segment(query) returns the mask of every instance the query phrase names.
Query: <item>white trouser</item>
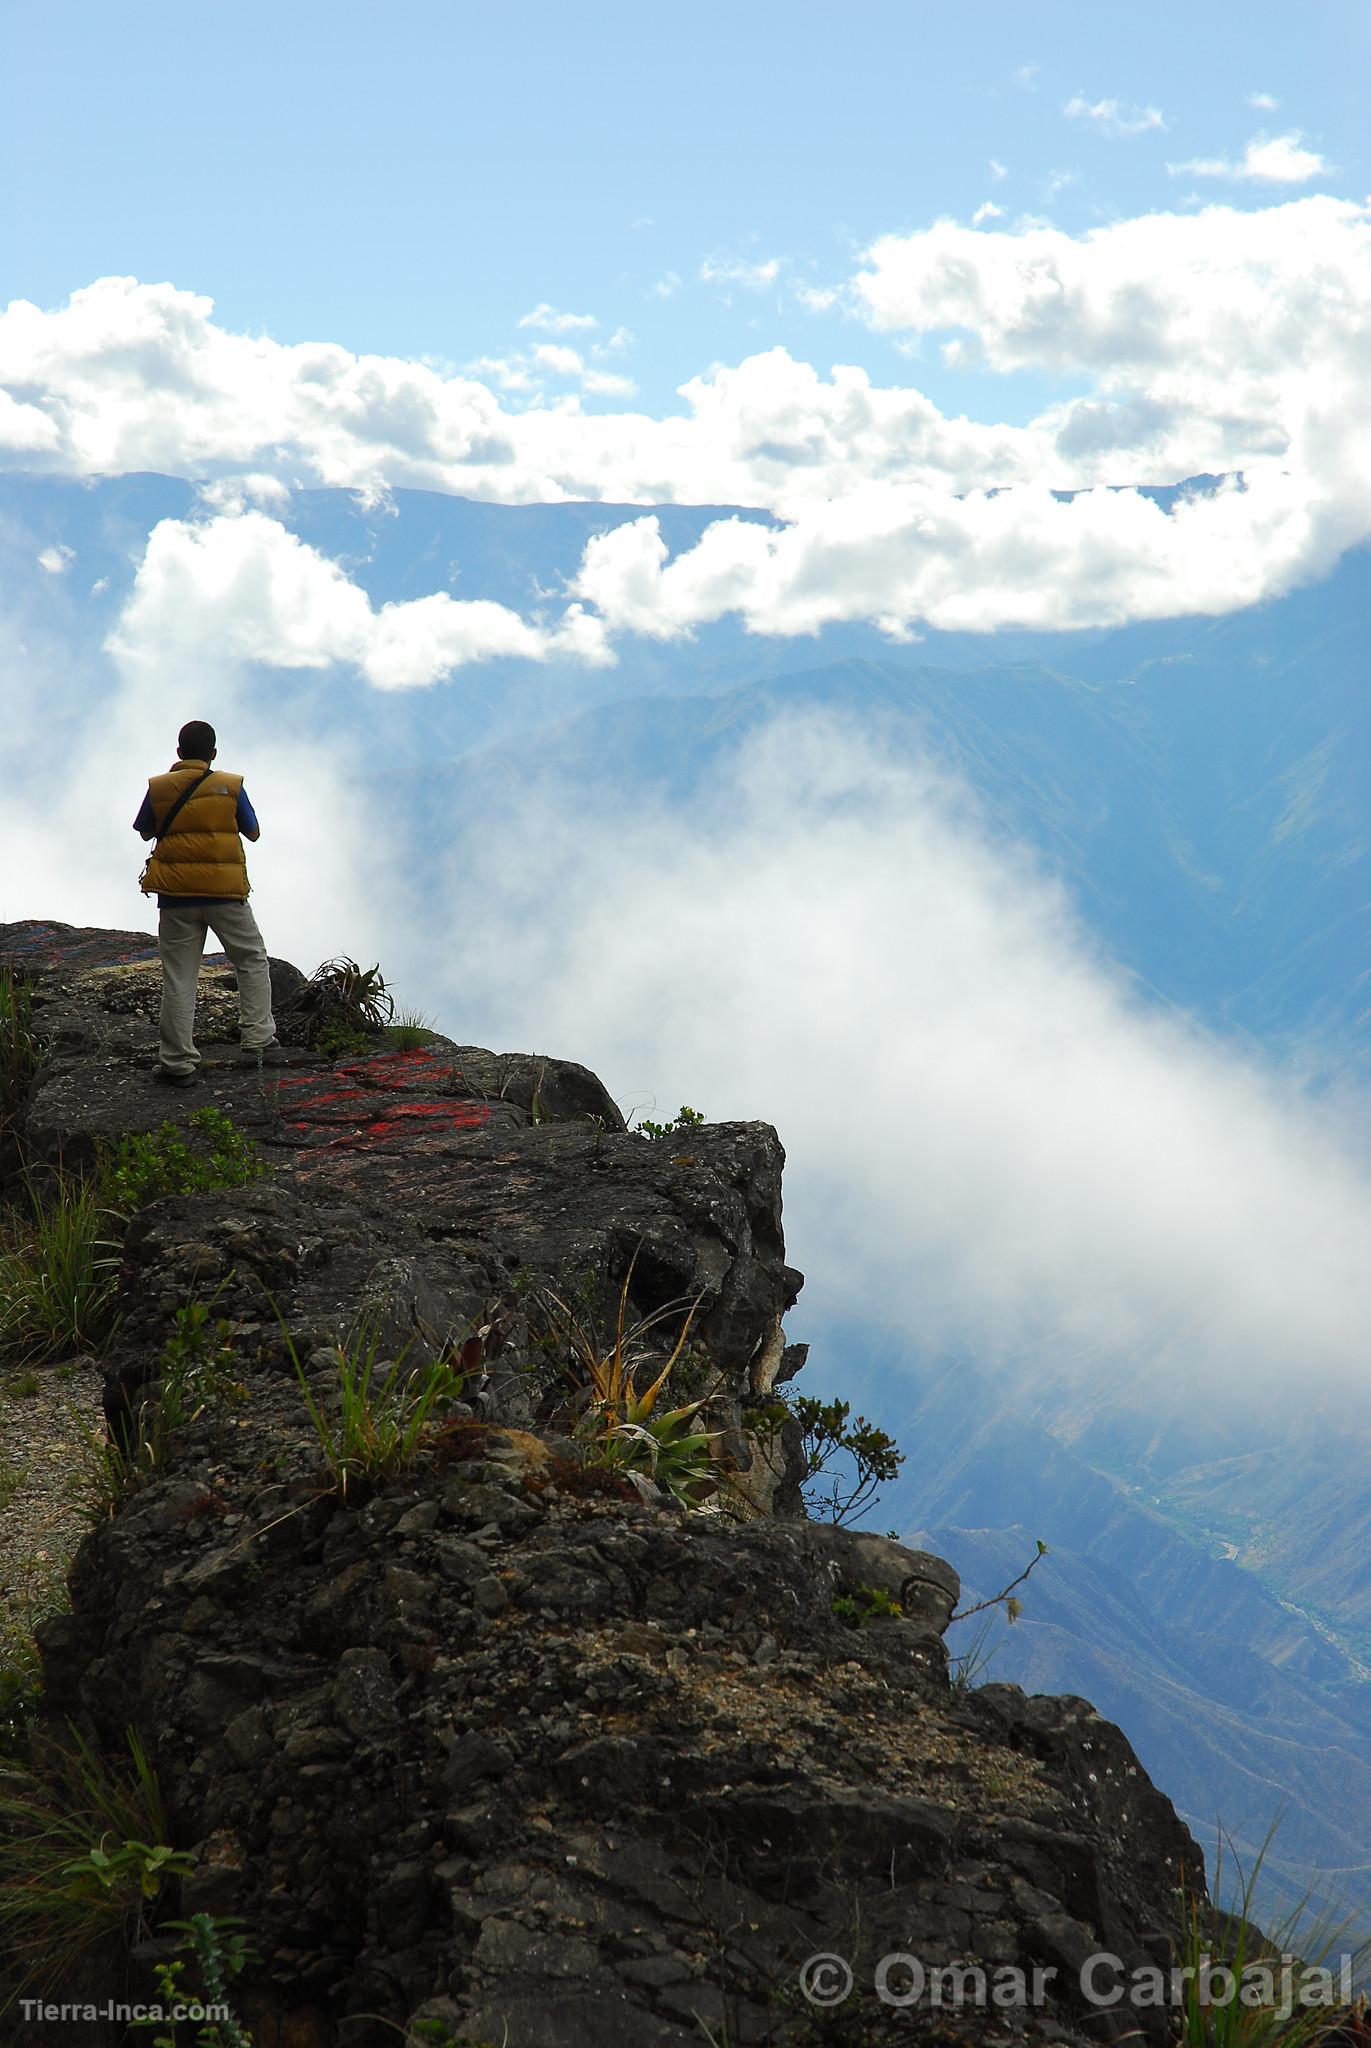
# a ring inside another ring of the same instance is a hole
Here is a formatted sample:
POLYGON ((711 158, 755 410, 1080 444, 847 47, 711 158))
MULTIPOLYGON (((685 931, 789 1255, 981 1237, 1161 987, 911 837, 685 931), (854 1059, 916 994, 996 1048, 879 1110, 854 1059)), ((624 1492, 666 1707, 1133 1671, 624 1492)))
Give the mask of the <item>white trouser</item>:
POLYGON ((163 981, 160 1021, 160 1060, 163 1067, 176 1072, 193 1072, 200 1062, 193 1035, 198 978, 208 930, 214 931, 237 974, 241 1045, 252 1051, 274 1040, 269 963, 255 917, 246 902, 206 906, 168 905, 160 909, 158 939, 163 981))

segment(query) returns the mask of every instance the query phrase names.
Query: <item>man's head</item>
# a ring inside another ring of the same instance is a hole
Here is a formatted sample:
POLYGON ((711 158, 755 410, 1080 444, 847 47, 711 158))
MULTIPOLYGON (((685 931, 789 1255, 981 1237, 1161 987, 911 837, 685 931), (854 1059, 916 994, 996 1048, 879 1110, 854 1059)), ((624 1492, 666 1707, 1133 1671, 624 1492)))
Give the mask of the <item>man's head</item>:
POLYGON ((209 761, 214 757, 217 747, 216 733, 213 727, 204 721, 195 720, 189 722, 182 727, 178 736, 178 756, 182 759, 209 761))

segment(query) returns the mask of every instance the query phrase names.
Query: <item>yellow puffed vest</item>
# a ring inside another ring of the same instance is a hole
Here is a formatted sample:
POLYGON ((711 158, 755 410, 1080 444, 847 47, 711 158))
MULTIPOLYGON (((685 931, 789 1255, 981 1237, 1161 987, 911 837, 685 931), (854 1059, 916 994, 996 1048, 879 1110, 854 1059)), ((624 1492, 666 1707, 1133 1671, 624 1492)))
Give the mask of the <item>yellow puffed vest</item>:
MULTIPOLYGON (((243 778, 211 768, 209 774, 181 808, 168 834, 155 846, 140 883, 143 892, 175 896, 247 899, 249 887, 245 856, 236 821, 237 801, 243 778)), ((168 773, 149 778, 149 790, 154 816, 159 826, 183 791, 211 765, 202 760, 179 760, 168 773)))

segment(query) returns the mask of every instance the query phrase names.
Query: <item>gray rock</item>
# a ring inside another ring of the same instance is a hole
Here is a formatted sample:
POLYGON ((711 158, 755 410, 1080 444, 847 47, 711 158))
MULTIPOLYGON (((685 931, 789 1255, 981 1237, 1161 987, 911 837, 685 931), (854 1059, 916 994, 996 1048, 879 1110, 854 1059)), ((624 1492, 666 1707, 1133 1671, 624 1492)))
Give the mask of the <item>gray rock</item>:
POLYGON ((396 1716, 395 1688, 388 1659, 382 1650, 353 1646, 342 1653, 334 1686, 333 1710, 338 1723, 357 1741, 371 1740, 388 1729, 396 1716))

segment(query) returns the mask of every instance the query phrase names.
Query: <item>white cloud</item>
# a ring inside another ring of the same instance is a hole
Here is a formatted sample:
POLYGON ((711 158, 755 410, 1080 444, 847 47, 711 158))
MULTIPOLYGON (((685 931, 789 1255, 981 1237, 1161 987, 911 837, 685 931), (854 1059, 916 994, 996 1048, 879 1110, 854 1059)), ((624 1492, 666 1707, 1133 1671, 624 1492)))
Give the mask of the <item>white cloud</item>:
POLYGON ((1007 166, 992 157, 989 161, 989 168, 992 178, 996 182, 1002 182, 1008 175, 1007 166))
POLYGON ((1038 79, 1042 69, 1041 64, 1034 62, 1017 67, 1012 74, 1012 81, 1016 87, 1025 92, 1036 92, 1038 88, 1038 79))
POLYGON ((738 287, 753 292, 765 291, 777 282, 782 267, 781 259, 773 258, 752 262, 739 258, 707 259, 701 264, 698 275, 702 282, 738 287))
POLYGON ((590 395, 627 398, 634 395, 636 387, 632 379, 624 375, 591 368, 585 370, 582 379, 582 389, 590 395))
POLYGON ((682 280, 678 273, 673 270, 668 270, 661 279, 657 280, 651 288, 652 295, 662 301, 674 296, 681 288, 682 280))
POLYGON ((290 347, 218 328, 206 301, 170 288, 106 279, 50 315, 18 301, 0 316, 0 384, 47 426, 47 451, 21 464, 72 474, 150 470, 204 479, 217 509, 266 505, 284 481, 380 493, 404 486, 511 503, 581 500, 759 506, 787 523, 785 533, 724 527, 678 563, 661 564, 651 546, 627 587, 616 573, 642 541, 620 537, 586 562, 583 596, 602 592, 610 630, 680 633, 734 608, 759 631, 812 631, 827 618, 869 617, 902 634, 926 620, 1060 625, 1233 609, 1325 571, 1342 550, 1371 535, 1371 425, 1363 403, 1365 334, 1371 323, 1371 211, 1348 201, 1313 196, 1266 207, 1149 215, 1072 236, 1046 223, 949 222, 875 242, 841 296, 844 310, 908 348, 931 336, 947 361, 992 376, 1028 371, 1080 387, 1019 425, 948 416, 915 388, 880 385, 853 363, 823 372, 776 347, 688 380, 664 417, 633 410, 611 364, 551 340, 479 378, 312 343, 290 347), (1171 481, 1200 473, 1245 475, 1248 488, 1190 504, 1174 517, 1110 484, 1171 481), (576 386, 551 400, 539 380, 556 375, 576 386), (662 608, 652 621, 631 592, 642 587, 662 608), (1090 493, 1062 506, 1049 489, 1090 493))
POLYGON ((531 371, 527 359, 520 356, 502 357, 479 357, 467 367, 473 375, 489 379, 503 390, 518 393, 534 393, 538 388, 538 381, 531 371))
POLYGON ((28 402, 17 400, 8 392, 0 389, 0 452, 18 456, 55 453, 62 443, 59 425, 40 407, 28 402))
POLYGON ((594 330, 599 324, 595 316, 558 311, 547 303, 543 302, 518 319, 518 328, 533 328, 552 333, 562 333, 594 330))
POLYGON ((1330 1382, 1364 1399, 1364 1335, 1371 1312, 1371 1173, 1344 1126, 1273 1071, 1140 1004, 1095 951, 1063 895, 1025 853, 990 837, 966 791, 929 768, 904 766, 878 730, 860 736, 825 718, 787 718, 751 737, 729 770, 672 805, 660 792, 535 785, 514 817, 502 792, 499 833, 474 820, 446 879, 425 875, 425 906, 439 902, 452 953, 414 965, 439 1016, 481 990, 481 1035, 497 1043, 573 1044, 623 1098, 698 1103, 718 1120, 766 1113, 787 1144, 787 1247, 860 1312, 874 1300, 916 1302, 919 1337, 932 1348, 971 1345, 984 1357, 1051 1341, 1056 1353, 1106 1352, 1183 1393, 1206 1374, 1246 1393, 1280 1380, 1330 1382), (529 917, 550 872, 558 876, 558 918, 529 917))
POLYGON ((1164 130, 1167 124, 1162 111, 1154 106, 1135 106, 1108 98, 1091 103, 1078 94, 1064 105, 1063 112, 1066 117, 1086 121, 1100 133, 1115 139, 1131 138, 1148 132, 1164 130))
POLYGON ((557 344, 541 344, 533 349, 533 360, 539 367, 561 377, 580 377, 584 366, 581 356, 569 346, 557 344))
POLYGON ((125 670, 153 678, 222 672, 244 662, 297 670, 325 670, 341 663, 353 665, 379 690, 431 685, 465 664, 504 657, 541 661, 555 656, 592 663, 610 660, 598 624, 573 603, 552 627, 531 623, 502 605, 486 601, 457 601, 444 592, 377 608, 338 566, 260 511, 217 516, 199 524, 167 519, 153 529, 128 602, 110 636, 108 648, 125 670))
POLYGON ((39 566, 47 573, 53 575, 60 575, 65 573, 75 559, 75 550, 64 544, 55 544, 42 549, 37 558, 39 566))
POLYGON ((1134 490, 1096 491, 1062 502, 1043 485, 956 497, 905 486, 870 485, 828 505, 804 505, 779 529, 731 518, 712 522, 695 546, 669 561, 655 515, 634 521, 588 542, 574 590, 597 608, 609 631, 676 639, 725 614, 737 614, 751 633, 784 636, 814 634, 829 624, 867 620, 898 640, 924 625, 951 631, 990 632, 1003 627, 1055 628, 1115 625, 1130 619, 1225 611, 1288 588, 1306 568, 1318 509, 1275 477, 1186 501, 1169 513, 1134 490))
MULTIPOLYGON (((1095 389, 1040 416, 1033 426, 1093 477, 1167 477, 1245 470, 1269 516, 1282 503, 1285 538, 1268 559, 1260 531, 1250 537, 1279 588, 1291 570, 1287 547, 1302 526, 1305 573, 1317 573, 1340 550, 1371 531, 1371 425, 1358 396, 1371 309, 1371 209, 1331 198, 1309 198, 1258 211, 1213 207, 1193 215, 1148 215, 1073 237, 1051 227, 988 234, 946 222, 918 235, 884 238, 871 249, 854 289, 863 314, 877 329, 906 336, 961 330, 973 337, 981 362, 1001 374, 1026 370, 1091 379, 1095 389)), ((1219 525, 1233 518, 1225 506, 1212 512, 1219 525)), ((1037 476, 1052 473, 1051 460, 1040 459, 1037 476)))
POLYGON ((1201 158, 1166 167, 1172 176, 1188 175, 1240 182, 1299 184, 1327 174, 1330 167, 1321 155, 1302 146, 1301 131, 1295 130, 1273 138, 1259 136, 1249 141, 1241 159, 1236 162, 1225 158, 1201 158))
POLYGON ((1275 112, 1279 106, 1279 101, 1271 94, 1264 92, 1253 92, 1247 96, 1247 104, 1255 110, 1265 112, 1275 112))
POLYGON ((289 505, 291 493, 289 487, 279 478, 262 472, 246 472, 239 475, 219 478, 201 486, 197 495, 201 503, 208 511, 234 513, 254 507, 272 507, 283 509, 289 505))
POLYGON ((1004 209, 992 201, 984 201, 975 211, 972 216, 972 226, 980 226, 987 221, 1004 218, 1004 209))

